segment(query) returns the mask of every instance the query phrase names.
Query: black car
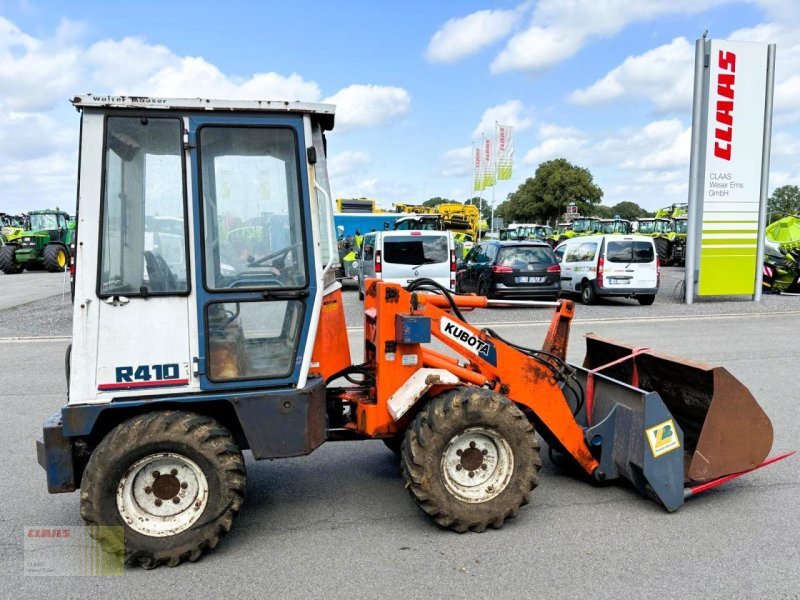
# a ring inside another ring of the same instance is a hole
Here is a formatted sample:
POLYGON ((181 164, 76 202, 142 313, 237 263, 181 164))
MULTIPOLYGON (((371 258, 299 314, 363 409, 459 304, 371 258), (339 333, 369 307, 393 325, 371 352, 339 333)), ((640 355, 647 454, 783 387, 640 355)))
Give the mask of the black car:
POLYGON ((544 242, 530 241, 519 242, 509 241, 486 241, 474 246, 459 264, 456 273, 457 290, 462 293, 472 292, 492 298, 529 297, 556 297, 560 292, 560 267, 552 248, 544 242))

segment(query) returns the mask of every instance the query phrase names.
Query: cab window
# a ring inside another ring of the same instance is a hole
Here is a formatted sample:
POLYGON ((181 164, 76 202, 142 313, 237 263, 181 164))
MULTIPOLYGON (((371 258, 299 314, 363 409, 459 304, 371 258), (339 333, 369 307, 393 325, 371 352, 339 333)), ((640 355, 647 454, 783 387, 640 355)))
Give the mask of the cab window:
POLYGON ((576 242, 568 245, 565 255, 565 262, 588 262, 594 260, 597 250, 597 242, 576 242))
POLYGON ((106 125, 104 184, 102 208, 98 293, 102 298, 113 295, 140 296, 188 293, 185 200, 182 155, 182 122, 176 118, 108 117, 106 125), (159 225, 167 220, 174 224, 167 232, 159 225))
POLYGON ((374 256, 375 235, 368 235, 364 236, 362 244, 362 259, 369 261, 373 260, 374 256))
MULTIPOLYGON (((228 289, 301 288, 307 286, 307 278, 296 142, 294 131, 288 128, 268 127, 236 127, 204 126, 199 131, 199 150, 201 173, 201 190, 204 208, 205 285, 212 290, 228 289)), ((327 220, 327 214, 320 219, 327 220)))

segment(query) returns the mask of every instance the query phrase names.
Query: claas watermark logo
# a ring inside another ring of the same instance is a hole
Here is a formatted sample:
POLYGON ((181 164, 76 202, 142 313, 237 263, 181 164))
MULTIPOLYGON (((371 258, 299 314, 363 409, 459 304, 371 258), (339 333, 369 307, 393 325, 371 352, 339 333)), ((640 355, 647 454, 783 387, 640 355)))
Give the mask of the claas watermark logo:
POLYGON ((680 447, 680 442, 674 421, 671 419, 647 429, 646 434, 652 454, 656 458, 680 447))
POLYGON ((124 574, 124 535, 122 526, 30 526, 24 528, 24 574, 32 576, 118 576, 124 574))

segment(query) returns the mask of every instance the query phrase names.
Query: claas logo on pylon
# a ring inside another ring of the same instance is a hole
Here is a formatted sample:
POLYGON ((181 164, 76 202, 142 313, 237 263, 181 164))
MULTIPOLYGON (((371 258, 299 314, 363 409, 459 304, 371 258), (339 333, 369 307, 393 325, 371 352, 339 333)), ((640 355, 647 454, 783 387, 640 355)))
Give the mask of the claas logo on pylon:
POLYGON ((671 451, 680 447, 680 441, 673 420, 671 419, 647 429, 646 434, 652 454, 656 458, 671 451))

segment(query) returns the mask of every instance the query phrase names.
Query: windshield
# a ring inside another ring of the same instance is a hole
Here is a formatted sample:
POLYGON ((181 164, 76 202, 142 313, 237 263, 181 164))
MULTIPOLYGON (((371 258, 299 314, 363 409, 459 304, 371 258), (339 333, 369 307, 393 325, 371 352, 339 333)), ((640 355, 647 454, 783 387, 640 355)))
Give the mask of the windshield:
POLYGON ((629 233, 629 225, 627 222, 619 220, 621 221, 600 222, 600 229, 601 233, 608 234, 618 233, 625 234, 629 233))
POLYGON ((592 231, 596 225, 596 221, 593 219, 575 219, 572 223, 572 228, 576 233, 580 233, 592 231))
POLYGON ((442 263, 448 261, 448 236, 410 236, 394 236, 385 238, 383 242, 383 262, 387 263, 420 266, 426 264, 442 263))
POLYGON ((59 228, 58 219, 56 214, 32 214, 30 217, 30 229, 34 231, 45 230, 53 230, 59 228))
POLYGON ((639 221, 639 227, 638 232, 643 234, 647 234, 654 233, 661 230, 656 228, 658 222, 653 220, 647 221, 639 221))
POLYGON ((609 262, 620 263, 652 263, 655 259, 653 244, 649 241, 629 241, 609 241, 606 251, 606 258, 609 262))
POLYGON ((688 220, 683 219, 675 221, 675 229, 676 233, 683 234, 687 233, 688 227, 688 220))
POLYGON ((394 225, 394 230, 420 230, 433 231, 438 230, 436 219, 403 219, 397 221, 394 225))
POLYGON ((555 254, 547 247, 541 246, 516 246, 512 247, 502 248, 497 259, 497 264, 503 266, 508 266, 520 270, 525 270, 552 265, 556 262, 555 254))
POLYGON ((287 128, 206 126, 200 129, 200 154, 204 211, 206 279, 211 289, 227 288, 302 287, 306 285, 306 272, 298 184, 297 146, 293 130, 287 128))

